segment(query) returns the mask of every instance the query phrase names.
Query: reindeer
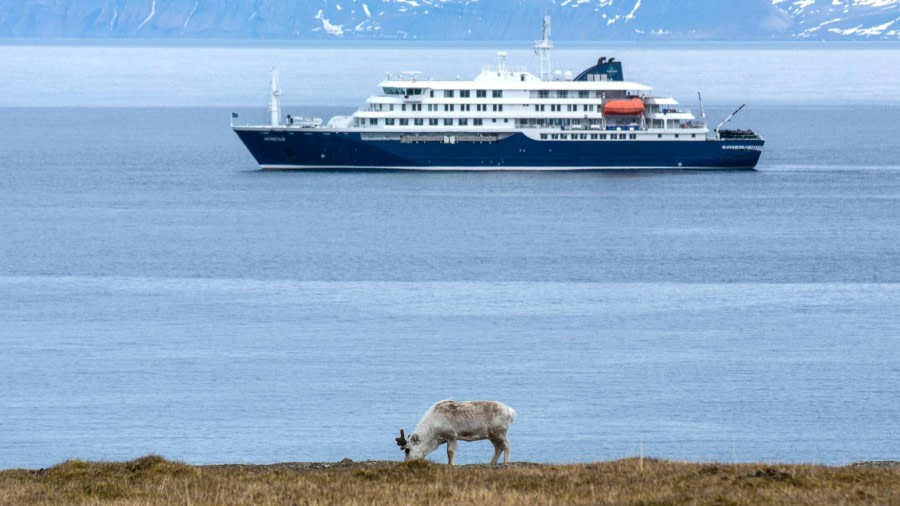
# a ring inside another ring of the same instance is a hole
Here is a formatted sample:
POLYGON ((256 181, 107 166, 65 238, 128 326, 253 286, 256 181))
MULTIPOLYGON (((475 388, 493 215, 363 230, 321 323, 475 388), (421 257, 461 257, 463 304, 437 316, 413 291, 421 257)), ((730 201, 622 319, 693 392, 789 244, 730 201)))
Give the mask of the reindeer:
POLYGON ((496 450, 491 460, 492 465, 496 464, 501 453, 504 454, 504 464, 508 463, 510 447, 506 434, 510 424, 514 421, 516 414, 513 409, 499 402, 493 401, 473 401, 457 402, 450 399, 436 402, 425 414, 407 441, 403 429, 400 429, 400 437, 394 439, 405 453, 405 461, 423 458, 442 444, 446 442, 449 465, 453 466, 458 440, 473 441, 489 439, 496 450))

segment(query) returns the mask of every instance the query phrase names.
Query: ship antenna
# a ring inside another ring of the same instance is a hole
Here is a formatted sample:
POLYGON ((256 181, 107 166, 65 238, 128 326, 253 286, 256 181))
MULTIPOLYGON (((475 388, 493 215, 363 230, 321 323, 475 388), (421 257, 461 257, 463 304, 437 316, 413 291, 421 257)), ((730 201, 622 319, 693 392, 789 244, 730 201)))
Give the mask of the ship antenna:
POLYGON ((277 69, 273 67, 272 69, 271 84, 271 96, 269 104, 269 110, 271 114, 271 126, 280 126, 281 109, 280 102, 280 97, 282 94, 278 80, 278 73, 277 69))
POLYGON ((540 61, 540 80, 549 81, 551 76, 550 55, 550 51, 553 47, 550 37, 551 32, 550 25, 550 16, 543 16, 543 39, 535 42, 534 50, 540 61))
POLYGON ((702 99, 700 92, 698 92, 698 97, 701 116, 703 117, 704 123, 704 128, 707 128, 707 117, 704 110, 702 99))

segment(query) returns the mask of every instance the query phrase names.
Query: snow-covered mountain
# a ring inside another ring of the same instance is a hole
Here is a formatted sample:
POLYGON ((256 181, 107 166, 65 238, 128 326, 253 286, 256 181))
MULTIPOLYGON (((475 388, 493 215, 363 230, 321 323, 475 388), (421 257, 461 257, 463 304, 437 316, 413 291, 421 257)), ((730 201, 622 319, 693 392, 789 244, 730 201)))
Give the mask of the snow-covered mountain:
POLYGON ((773 0, 773 4, 789 14, 794 22, 790 35, 797 38, 826 39, 840 38, 859 39, 885 39, 900 40, 900 0, 773 0))
POLYGON ((756 40, 761 39, 848 39, 900 40, 900 0, 243 0, 0 0, 0 37, 304 39, 526 40, 538 37, 541 15, 552 15, 554 40, 670 39, 756 40))

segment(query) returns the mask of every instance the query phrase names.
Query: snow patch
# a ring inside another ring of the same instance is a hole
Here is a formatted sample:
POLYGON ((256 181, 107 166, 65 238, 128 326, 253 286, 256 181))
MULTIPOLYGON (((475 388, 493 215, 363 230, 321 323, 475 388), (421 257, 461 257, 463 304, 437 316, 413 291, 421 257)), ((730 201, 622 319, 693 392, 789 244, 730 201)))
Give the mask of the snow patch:
POLYGON ((636 2, 632 10, 629 14, 625 16, 626 21, 634 19, 636 11, 641 7, 642 0, 636 0, 636 2))
POLYGON ((114 27, 114 25, 118 17, 118 4, 117 2, 114 6, 114 13, 109 25, 111 31, 114 27))
POLYGON ((191 11, 187 17, 183 25, 183 32, 187 27, 192 17, 195 13, 197 9, 199 4, 199 0, 196 0, 192 10, 191 11))
POLYGON ((314 19, 322 21, 322 28, 328 33, 335 36, 341 36, 344 34, 343 25, 336 25, 332 24, 329 20, 325 18, 321 9, 319 9, 314 19))
POLYGON ((151 9, 151 11, 147 18, 138 26, 137 30, 139 30, 144 26, 150 21, 152 20, 155 15, 156 11, 156 0, 152 0, 151 9))

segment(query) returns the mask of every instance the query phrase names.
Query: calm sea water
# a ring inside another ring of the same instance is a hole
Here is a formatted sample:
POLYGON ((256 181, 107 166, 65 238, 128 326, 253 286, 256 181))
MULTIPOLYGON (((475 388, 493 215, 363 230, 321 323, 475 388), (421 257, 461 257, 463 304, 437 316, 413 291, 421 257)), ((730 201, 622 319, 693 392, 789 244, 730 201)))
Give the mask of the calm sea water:
MULTIPOLYGON (((49 466, 68 458, 125 459, 153 453, 194 463, 401 458, 393 440, 400 426, 410 431, 430 404, 442 398, 503 400, 519 412, 510 432, 513 460, 556 462, 603 460, 643 454, 667 459, 844 463, 900 456, 900 136, 895 135, 900 99, 896 81, 900 52, 892 46, 706 46, 574 48, 557 52, 562 67, 578 71, 603 54, 622 54, 628 75, 691 102, 700 88, 712 121, 747 102, 735 125, 755 127, 769 139, 758 173, 261 173, 228 126, 230 110, 252 119, 263 119, 269 66, 280 66, 288 113, 324 115, 354 111, 386 71, 415 70, 467 77, 492 59, 493 49, 414 46, 289 48, 65 47, 0 45, 0 285, 0 468, 49 466)), ((459 462, 485 462, 492 452, 487 442, 461 445, 459 462)), ((510 63, 533 64, 526 51, 512 52, 510 63)))

